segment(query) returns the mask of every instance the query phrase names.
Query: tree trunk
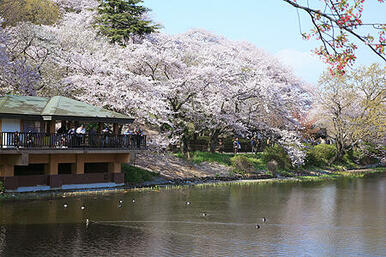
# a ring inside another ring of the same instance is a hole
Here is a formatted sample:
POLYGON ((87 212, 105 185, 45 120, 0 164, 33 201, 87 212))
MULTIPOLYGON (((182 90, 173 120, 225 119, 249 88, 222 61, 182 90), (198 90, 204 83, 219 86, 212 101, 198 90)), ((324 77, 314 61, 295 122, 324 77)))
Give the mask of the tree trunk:
POLYGON ((345 149, 344 142, 342 140, 336 139, 336 143, 334 144, 336 144, 337 152, 335 158, 331 161, 330 165, 336 161, 342 160, 345 153, 345 149))
POLYGON ((208 149, 209 152, 213 153, 215 152, 218 141, 219 134, 219 130, 215 129, 217 130, 211 131, 211 132, 209 136, 208 149))
POLYGON ((180 142, 180 147, 181 151, 185 157, 188 157, 186 158, 190 159, 190 150, 189 141, 189 137, 188 137, 184 135, 183 134, 180 142))

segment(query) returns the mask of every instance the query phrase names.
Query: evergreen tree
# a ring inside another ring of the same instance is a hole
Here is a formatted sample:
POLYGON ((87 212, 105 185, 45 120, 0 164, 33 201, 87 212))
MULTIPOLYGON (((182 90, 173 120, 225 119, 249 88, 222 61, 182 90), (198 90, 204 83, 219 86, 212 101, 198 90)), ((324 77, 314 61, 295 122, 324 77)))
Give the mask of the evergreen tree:
POLYGON ((142 0, 101 0, 97 10, 99 15, 97 19, 97 26, 102 34, 110 38, 112 43, 118 43, 124 46, 130 38, 134 40, 135 36, 141 36, 155 32, 160 28, 160 25, 156 24, 149 20, 145 19, 146 14, 151 10, 141 5, 142 0))

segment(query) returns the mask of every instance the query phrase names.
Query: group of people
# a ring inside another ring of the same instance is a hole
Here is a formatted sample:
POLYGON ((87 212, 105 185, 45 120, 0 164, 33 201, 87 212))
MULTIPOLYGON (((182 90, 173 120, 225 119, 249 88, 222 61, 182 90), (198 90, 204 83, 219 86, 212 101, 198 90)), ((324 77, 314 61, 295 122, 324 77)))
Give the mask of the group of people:
POLYGON ((144 136, 142 130, 137 128, 132 131, 128 127, 123 133, 124 137, 117 137, 110 128, 109 126, 104 126, 102 130, 100 130, 100 134, 97 133, 95 126, 90 126, 87 130, 83 123, 78 127, 72 126, 68 131, 62 123, 62 127, 58 129, 57 133, 60 137, 59 141, 61 146, 74 147, 90 146, 91 147, 110 147, 123 146, 127 147, 134 146, 140 147, 144 136))
MULTIPOLYGON (((250 142, 251 148, 252 153, 256 153, 258 150, 261 143, 261 138, 259 135, 255 135, 250 138, 250 142)), ((233 152, 236 154, 242 150, 242 146, 238 137, 234 137, 232 144, 233 152)), ((224 151, 224 144, 222 139, 220 138, 217 145, 217 151, 221 153, 224 151)), ((269 144, 269 141, 266 143, 269 144)))
POLYGON ((138 149, 139 148, 140 148, 142 141, 144 137, 142 129, 136 128, 132 131, 128 128, 124 131, 123 135, 127 136, 126 137, 126 142, 129 145, 136 145, 138 149))
POLYGON ((126 128, 122 134, 118 135, 118 127, 114 131, 108 126, 102 126, 104 127, 99 129, 96 125, 91 124, 88 126, 81 124, 77 126, 67 122, 62 122, 61 127, 57 130, 55 134, 34 132, 27 127, 27 132, 9 132, 4 134, 1 139, 1 147, 5 146, 6 147, 54 147, 65 148, 90 147, 115 148, 119 147, 128 148, 139 148, 146 144, 146 137, 141 129, 137 128, 133 130, 126 128))

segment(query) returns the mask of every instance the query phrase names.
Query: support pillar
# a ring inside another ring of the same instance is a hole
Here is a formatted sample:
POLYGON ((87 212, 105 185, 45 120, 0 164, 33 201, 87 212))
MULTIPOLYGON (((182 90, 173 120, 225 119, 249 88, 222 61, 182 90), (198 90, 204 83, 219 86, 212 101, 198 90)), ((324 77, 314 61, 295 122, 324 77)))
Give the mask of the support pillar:
POLYGON ((0 176, 5 177, 10 177, 14 176, 14 166, 10 164, 4 163, 2 164, 0 164, 0 176))
POLYGON ((55 133, 56 122, 55 120, 51 120, 50 122, 49 120, 48 127, 48 132, 52 134, 55 133))
POLYGON ((135 164, 136 154, 137 153, 132 152, 134 153, 130 153, 130 162, 128 163, 132 164, 135 164))
POLYGON ((102 132, 104 123, 100 122, 98 124, 97 134, 100 135, 102 132))
POLYGON ((54 137, 56 126, 56 121, 54 120, 52 120, 48 122, 48 132, 50 135, 50 146, 53 147, 54 147, 56 142, 55 141, 55 135, 54 137))
POLYGON ((126 163, 129 161, 130 157, 130 155, 128 154, 116 154, 113 159, 114 161, 109 163, 108 168, 108 172, 111 173, 111 177, 113 182, 117 184, 123 184, 124 182, 125 175, 122 172, 122 163, 126 163))
POLYGON ((59 162, 56 156, 51 154, 49 157, 49 162, 47 166, 48 166, 47 169, 48 169, 48 173, 45 174, 54 175, 58 175, 58 164, 59 162))
POLYGON ((56 155, 50 154, 49 158, 49 162, 46 166, 45 164, 45 169, 47 166, 48 172, 46 174, 50 175, 48 183, 51 188, 60 188, 62 185, 62 180, 60 175, 58 175, 58 166, 60 158, 58 155, 56 155))
POLYGON ((71 174, 76 174, 77 164, 75 163, 71 163, 71 174))
POLYGON ((119 124, 115 123, 113 125, 113 133, 114 135, 118 135, 118 125, 119 124))
POLYGON ((113 162, 108 164, 108 172, 111 173, 121 173, 121 163, 119 162, 115 161, 113 162))
POLYGON ((84 162, 85 164, 84 156, 82 155, 76 155, 76 162, 75 166, 76 166, 75 170, 75 174, 84 174, 84 162))
POLYGON ((20 120, 20 132, 24 132, 24 120, 20 120))
POLYGON ((121 171, 122 164, 121 163, 119 160, 119 158, 115 158, 115 161, 108 164, 108 171, 111 175, 112 181, 117 184, 123 184, 124 182, 124 175, 121 171))

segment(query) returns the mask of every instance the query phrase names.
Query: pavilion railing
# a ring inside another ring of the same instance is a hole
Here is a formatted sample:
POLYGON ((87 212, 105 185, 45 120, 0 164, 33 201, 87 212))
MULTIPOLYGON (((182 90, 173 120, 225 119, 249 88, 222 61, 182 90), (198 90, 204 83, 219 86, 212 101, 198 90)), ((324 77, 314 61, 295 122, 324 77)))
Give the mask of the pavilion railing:
POLYGON ((135 150, 146 149, 146 135, 123 135, 101 134, 66 134, 52 133, 8 132, 0 132, 0 149, 13 149, 17 148, 32 149, 75 149, 79 148, 102 149, 131 149, 135 150))

